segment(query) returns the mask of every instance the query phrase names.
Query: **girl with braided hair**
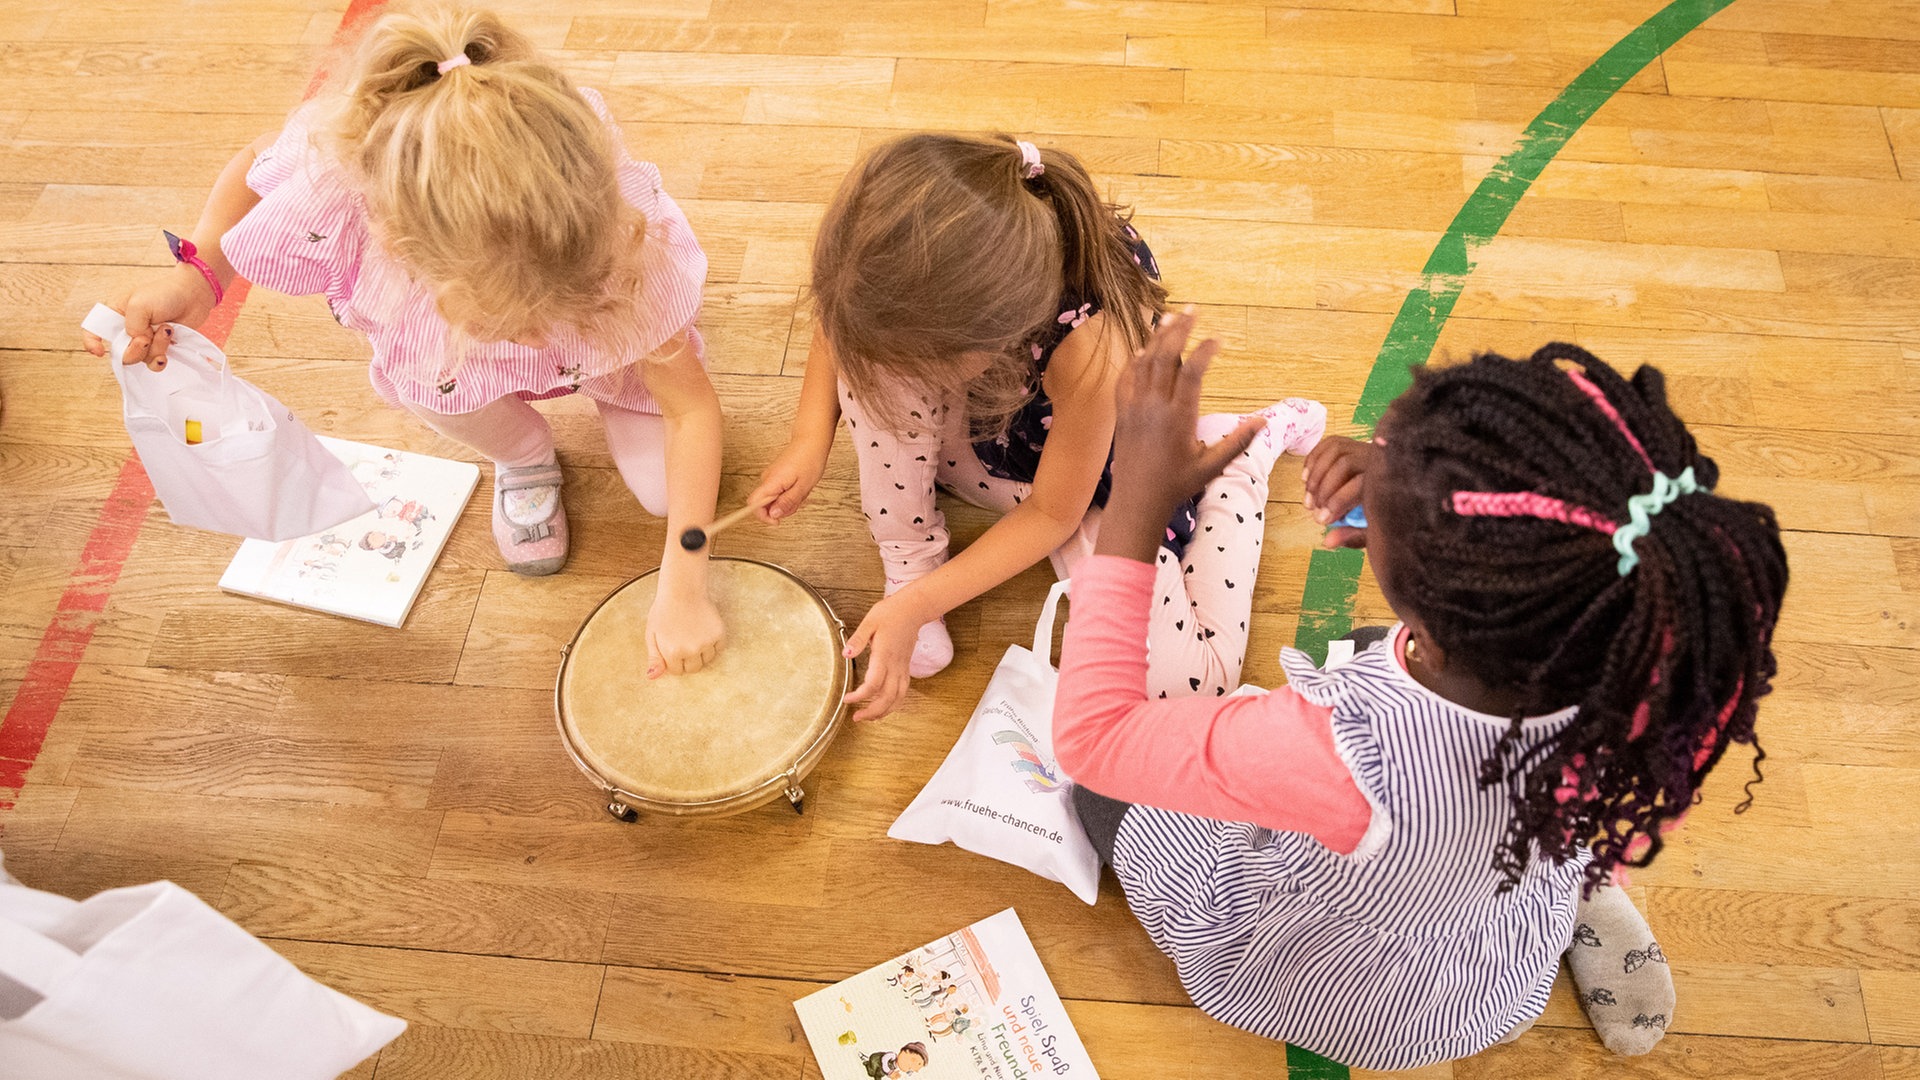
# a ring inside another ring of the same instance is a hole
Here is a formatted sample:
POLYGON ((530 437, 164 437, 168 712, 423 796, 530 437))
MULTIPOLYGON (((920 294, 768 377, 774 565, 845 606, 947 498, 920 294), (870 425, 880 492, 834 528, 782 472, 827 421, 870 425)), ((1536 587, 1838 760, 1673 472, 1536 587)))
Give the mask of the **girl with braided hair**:
POLYGON ((1307 456, 1307 504, 1326 525, 1362 505, 1369 528, 1334 527, 1326 543, 1367 548, 1384 595, 1402 621, 1354 659, 1324 671, 1293 649, 1282 654, 1290 685, 1267 695, 1149 700, 1141 681, 1154 522, 1168 500, 1217 468, 1234 447, 1198 448, 1188 433, 1212 342, 1180 361, 1191 320, 1171 319, 1122 384, 1114 486, 1096 555, 1078 572, 1056 706, 1055 746, 1090 834, 1115 869, 1137 918, 1176 965, 1193 1001, 1216 1018, 1368 1069, 1405 1069, 1468 1055, 1523 1032, 1541 1012, 1564 952, 1595 1030, 1615 1053, 1645 1053, 1674 1015, 1671 976, 1647 925, 1613 881, 1620 868, 1650 863, 1730 744, 1754 744, 1755 708, 1776 669, 1770 647, 1788 573, 1772 510, 1712 494, 1719 473, 1667 405, 1661 373, 1645 366, 1628 380, 1582 349, 1553 344, 1520 361, 1487 354, 1455 367, 1417 370, 1411 390, 1390 408, 1373 443, 1328 438, 1307 456))

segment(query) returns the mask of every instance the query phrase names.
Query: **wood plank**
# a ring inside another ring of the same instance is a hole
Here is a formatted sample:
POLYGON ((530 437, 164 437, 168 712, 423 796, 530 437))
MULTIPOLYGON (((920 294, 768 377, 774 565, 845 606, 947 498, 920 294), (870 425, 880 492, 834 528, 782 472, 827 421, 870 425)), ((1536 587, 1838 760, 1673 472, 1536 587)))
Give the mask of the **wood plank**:
POLYGON ((608 967, 592 1034, 595 1040, 640 1043, 694 1050, 722 1045, 732 1051, 787 1059, 795 1069, 812 1054, 791 1002, 820 988, 820 984, 788 979, 761 979, 617 967, 608 967))
MULTIPOLYGON (((1674 959, 1671 964, 1677 1002, 1668 1035, 1703 1035, 1827 1042, 1868 1043, 1867 1014, 1862 1002, 1860 973, 1833 968, 1804 968, 1778 964, 1770 956, 1765 964, 1751 962, 1719 964, 1674 959)), ((1590 1027, 1571 977, 1559 978, 1540 1025, 1578 1030, 1590 1027)))
POLYGON ((639 891, 699 900, 734 897, 765 902, 817 903, 822 894, 828 856, 823 846, 796 843, 807 835, 812 823, 784 806, 770 806, 740 817, 709 820, 647 819, 629 826, 605 817, 594 823, 449 811, 435 847, 430 878, 613 891, 639 891))
POLYGON ((1915 1080, 1920 1077, 1920 1048, 1900 1047, 1880 1047, 1880 1065, 1883 1075, 1883 1080, 1915 1080))
POLYGON ((103 856, 95 853, 37 850, 17 847, 9 834, 7 841, 6 870, 31 887, 83 900, 105 890, 142 885, 168 879, 211 904, 217 903, 232 866, 232 860, 184 858, 174 854, 103 856))
POLYGON ((47 781, 30 782, 25 788, 15 792, 0 787, 0 794, 12 800, 12 806, 0 812, 0 836, 6 840, 6 849, 13 859, 23 859, 29 854, 54 852, 80 794, 77 789, 62 787, 47 781))
POLYGON ((73 801, 57 851, 127 857, 166 857, 182 861, 234 861, 243 859, 294 866, 393 874, 417 873, 427 866, 441 822, 439 812, 316 803, 83 789, 73 801))
POLYGON ((1677 1077, 1723 1080, 1771 1080, 1784 1075, 1807 1080, 1880 1080, 1876 1050, 1868 1045, 1800 1042, 1786 1040, 1669 1035, 1651 1053, 1636 1058, 1611 1055, 1588 1030, 1535 1029, 1510 1046, 1497 1047, 1454 1064, 1455 1080, 1520 1080, 1552 1075, 1557 1080, 1670 1080, 1677 1077))
POLYGON ((714 1047, 688 1049, 641 1044, 555 1038, 490 1031, 455 1030, 416 1024, 380 1055, 380 1080, 439 1080, 456 1075, 464 1080, 523 1080, 534 1075, 547 1080, 599 1080, 606 1077, 673 1077, 677 1080, 732 1080, 739 1077, 797 1077, 790 1060, 752 1055, 714 1047))
POLYGON ((1881 108, 1881 114, 1901 176, 1908 180, 1920 180, 1920 109, 1881 108))
POLYGON ((1739 64, 1704 62, 1667 57, 1664 63, 1668 86, 1672 94, 1706 97, 1732 97, 1846 105, 1886 103, 1907 106, 1920 105, 1920 73, 1896 72, 1854 69, 1844 70, 1788 64, 1739 64))
MULTIPOLYGON (((846 825, 869 815, 850 803, 884 771, 871 756, 842 748, 833 757, 856 781, 827 787, 808 806, 830 817, 825 827, 834 833, 824 904, 722 900, 691 907, 668 896, 632 890, 618 897, 604 953, 608 963, 836 981, 1009 906, 1017 907, 1059 992, 1066 997, 1097 997, 1176 1005, 1186 1002, 1170 962, 1155 949, 1129 913, 1113 879, 1104 881, 1099 905, 1089 908, 1060 885, 1015 868, 947 847, 900 843, 879 839, 904 802, 895 795, 873 823, 855 831, 846 825), (943 905, 933 909, 911 902, 916 889, 929 879, 942 881, 943 905), (839 946, 852 939, 871 943, 870 950, 850 952, 839 946), (727 928, 748 925, 766 927, 765 934, 742 935, 727 928)), ((885 732, 884 747, 935 743, 941 749, 917 759, 929 774, 957 732, 922 740, 907 732, 885 732)))
POLYGON ((1657 887, 1646 890, 1645 912, 1667 954, 1677 962, 1706 962, 1724 965, 1752 962, 1756 941, 1765 941, 1767 962, 1810 967, 1920 969, 1920 902, 1909 899, 1847 897, 1691 888, 1657 887))
POLYGON ((1169 1007, 1106 1001, 1069 1000, 1063 1003, 1076 1030, 1080 1035, 1100 1076, 1106 1080, 1151 1080, 1164 1077, 1201 1075, 1239 1080, 1260 1080, 1288 1075, 1285 1045, 1222 1025, 1190 1007, 1169 1007))
POLYGON ((612 901, 606 894, 536 886, 511 886, 362 873, 302 870, 243 862, 226 879, 224 893, 214 899, 221 911, 257 936, 394 948, 598 963, 612 901))
POLYGON ((1065 36, 1121 32, 1131 35, 1177 35, 1257 37, 1264 33, 1266 18, 1265 6, 1255 0, 1199 5, 1178 0, 1069 0, 1065 3, 1048 0, 986 0, 985 27, 1015 36, 1065 36))
MULTIPOLYGON (((39 110, 73 109, 99 113, 164 112, 179 108, 180 101, 173 82, 152 77, 153 71, 192 69, 204 100, 222 101, 226 113, 257 113, 268 127, 296 103, 314 67, 316 47, 303 44, 215 43, 165 44, 150 38, 128 43, 77 44, 56 42, 14 45, 9 51, 10 71, 0 76, 0 98, 16 109, 39 110)), ((163 41, 180 41, 170 35, 163 41)))
POLYGON ((1914 1009, 1915 994, 1920 992, 1920 972, 1861 970, 1860 979, 1865 996, 1869 1023, 1876 1043, 1920 1046, 1920 1013, 1914 1009))
POLYGON ((1023 60, 1047 62, 1123 64, 1127 37, 1117 32, 1069 35, 1010 35, 978 25, 935 26, 851 20, 834 26, 816 22, 721 22, 653 17, 632 17, 629 12, 574 17, 567 40, 569 47, 628 51, 721 54, 823 55, 970 60, 1023 60))
POLYGON ((604 968, 593 965, 400 949, 272 940, 275 950, 320 981, 375 1008, 415 1023, 445 1027, 583 1039, 591 1030, 604 968))

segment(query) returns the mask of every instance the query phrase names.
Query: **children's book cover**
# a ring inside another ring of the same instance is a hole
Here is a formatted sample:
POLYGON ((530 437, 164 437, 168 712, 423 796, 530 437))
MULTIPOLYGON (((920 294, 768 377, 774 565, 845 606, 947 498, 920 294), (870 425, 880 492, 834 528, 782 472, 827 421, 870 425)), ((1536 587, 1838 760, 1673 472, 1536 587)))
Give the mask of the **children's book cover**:
POLYGON ((1097 1074, 1016 914, 1011 908, 795 1002, 795 1007, 825 1080, 1026 1080, 1045 1077, 1097 1080, 1097 1074))
POLYGON ((362 516, 313 535, 279 543, 247 539, 218 583, 223 590, 394 627, 403 623, 477 483, 480 469, 473 464, 320 436, 324 446, 344 463, 373 499, 375 508, 362 516))

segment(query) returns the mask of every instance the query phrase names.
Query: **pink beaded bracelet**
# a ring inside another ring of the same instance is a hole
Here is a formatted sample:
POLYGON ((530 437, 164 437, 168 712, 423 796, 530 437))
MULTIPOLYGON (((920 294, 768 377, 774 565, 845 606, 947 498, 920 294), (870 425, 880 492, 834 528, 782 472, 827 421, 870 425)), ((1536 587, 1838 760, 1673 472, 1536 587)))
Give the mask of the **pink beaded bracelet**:
POLYGON ((177 262, 191 265, 199 271, 211 287, 215 306, 220 304, 224 295, 224 291, 215 274, 205 261, 198 257, 196 246, 189 240, 163 230, 170 249, 177 262))

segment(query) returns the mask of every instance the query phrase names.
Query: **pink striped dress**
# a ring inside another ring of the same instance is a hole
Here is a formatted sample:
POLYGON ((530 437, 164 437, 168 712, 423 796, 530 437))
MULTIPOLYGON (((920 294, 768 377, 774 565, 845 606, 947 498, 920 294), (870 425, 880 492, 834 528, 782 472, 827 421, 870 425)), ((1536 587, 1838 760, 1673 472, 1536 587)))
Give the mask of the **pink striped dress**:
MULTIPOLYGON (((240 274, 252 282, 292 295, 323 294, 339 323, 369 336, 372 348, 370 378, 375 390, 388 402, 443 413, 468 413, 510 394, 536 399, 577 392, 626 409, 655 414, 660 412, 633 365, 639 356, 613 356, 591 345, 569 327, 554 326, 544 349, 506 342, 474 343, 455 369, 447 347, 449 326, 436 310, 432 289, 417 281, 372 238, 364 201, 351 187, 342 168, 313 144, 309 109, 296 110, 274 144, 258 156, 246 179, 262 201, 224 236, 221 249, 240 274)), ((644 328, 641 357, 684 332, 704 364, 706 348, 696 326, 708 262, 683 212, 663 189, 658 167, 629 158, 607 107, 598 92, 581 91, 612 132, 619 155, 619 182, 623 197, 646 217, 639 307, 644 328)))

